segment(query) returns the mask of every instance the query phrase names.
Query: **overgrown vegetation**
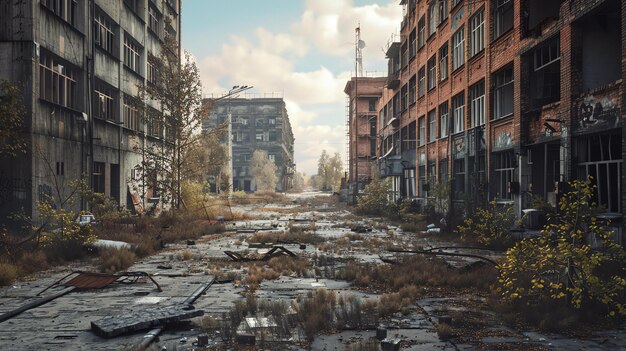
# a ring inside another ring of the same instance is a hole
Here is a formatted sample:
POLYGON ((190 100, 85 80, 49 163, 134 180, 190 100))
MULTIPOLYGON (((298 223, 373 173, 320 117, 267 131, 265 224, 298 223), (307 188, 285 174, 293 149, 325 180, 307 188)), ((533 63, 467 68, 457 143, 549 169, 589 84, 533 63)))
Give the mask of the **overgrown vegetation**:
POLYGON ((481 244, 487 247, 496 248, 509 247, 514 241, 510 231, 515 222, 515 217, 512 206, 500 207, 494 202, 490 202, 486 208, 480 207, 476 209, 474 213, 467 217, 455 230, 464 240, 473 241, 477 241, 481 244))
POLYGON ((547 301, 553 301, 554 305, 567 305, 577 310, 600 311, 608 316, 626 316, 626 254, 623 248, 612 239, 612 231, 594 214, 597 208, 593 202, 594 188, 591 179, 584 181, 575 180, 569 183, 571 191, 563 195, 559 202, 557 214, 549 217, 549 222, 538 237, 523 240, 507 251, 506 260, 501 264, 497 290, 506 301, 518 301, 531 308, 541 306, 547 301))

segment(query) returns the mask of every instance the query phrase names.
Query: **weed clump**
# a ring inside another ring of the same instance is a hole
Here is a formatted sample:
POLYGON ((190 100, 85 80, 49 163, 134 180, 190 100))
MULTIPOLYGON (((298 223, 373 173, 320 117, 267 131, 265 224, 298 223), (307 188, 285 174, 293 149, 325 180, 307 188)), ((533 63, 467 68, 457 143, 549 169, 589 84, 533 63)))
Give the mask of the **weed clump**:
POLYGON ((8 285, 10 284, 17 279, 18 275, 18 270, 16 266, 12 264, 6 263, 0 263, 0 286, 8 285))
POLYGON ((100 251, 100 255, 99 263, 98 265, 100 272, 105 273, 113 273, 125 270, 134 264, 137 258, 137 257, 134 253, 127 249, 116 249, 111 248, 100 251))

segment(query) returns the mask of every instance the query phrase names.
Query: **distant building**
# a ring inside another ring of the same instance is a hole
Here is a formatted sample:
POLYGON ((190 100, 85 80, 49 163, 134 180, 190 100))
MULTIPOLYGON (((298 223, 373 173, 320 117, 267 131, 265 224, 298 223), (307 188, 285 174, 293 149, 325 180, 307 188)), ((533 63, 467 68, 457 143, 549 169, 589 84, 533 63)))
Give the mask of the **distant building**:
POLYGON ((203 123, 203 130, 208 130, 227 121, 230 113, 232 122, 232 171, 233 181, 232 185, 234 191, 255 191, 256 187, 250 172, 249 162, 255 150, 263 150, 267 152, 269 159, 273 161, 277 168, 278 183, 276 189, 278 191, 286 191, 293 188, 293 176, 295 172, 294 153, 294 138, 284 100, 280 98, 227 98, 216 101, 214 109, 210 112, 209 116, 203 123))
POLYGON ((353 200, 358 178, 358 187, 361 191, 371 178, 371 166, 377 167, 376 154, 378 129, 379 131, 377 105, 387 81, 387 77, 353 77, 345 86, 344 91, 348 97, 346 128, 348 135, 347 143, 348 147, 348 177, 347 181, 348 189, 348 199, 353 200))
POLYGON ((24 134, 28 142, 28 153, 17 158, 0 160, 0 182, 2 186, 0 197, 0 216, 23 208, 26 214, 35 216, 34 203, 55 196, 59 189, 66 193, 68 181, 85 177, 94 191, 113 197, 120 205, 139 212, 143 211, 160 196, 151 188, 149 175, 140 175, 134 168, 142 161, 141 146, 150 143, 166 141, 166 126, 147 126, 142 118, 151 108, 159 108, 139 98, 138 86, 154 83, 154 72, 147 59, 150 55, 158 56, 166 32, 180 40, 180 0, 104 0, 84 1, 66 0, 42 1, 3 1, 0 13, 0 77, 23 85, 23 97, 27 111, 24 134))

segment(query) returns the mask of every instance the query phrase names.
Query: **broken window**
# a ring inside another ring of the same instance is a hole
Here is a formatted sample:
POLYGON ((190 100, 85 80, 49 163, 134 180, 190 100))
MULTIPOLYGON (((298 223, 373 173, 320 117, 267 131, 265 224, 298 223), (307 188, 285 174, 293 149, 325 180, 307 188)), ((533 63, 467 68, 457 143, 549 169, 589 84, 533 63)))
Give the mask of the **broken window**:
POLYGON ((426 73, 426 69, 424 65, 419 69, 418 74, 418 97, 423 97, 425 94, 426 73))
POLYGON ((58 16, 71 25, 75 26, 77 22, 76 14, 77 14, 77 0, 42 0, 41 4, 58 16))
POLYGON ((533 108, 539 108, 544 105, 550 103, 555 102, 560 100, 560 53, 559 36, 549 40, 540 46, 531 55, 533 69, 531 73, 530 82, 531 87, 530 94, 533 108))
POLYGON ((553 19, 558 19, 560 10, 561 0, 527 0, 526 15, 527 13, 527 29, 531 32, 533 31, 544 22, 553 19))
POLYGON ((50 54, 45 53, 41 53, 40 58, 40 98, 59 105, 71 108, 75 108, 75 94, 77 83, 76 74, 74 69, 54 57, 50 54))
POLYGON ((136 131, 143 131, 142 122, 142 118, 136 102, 131 101, 132 98, 125 96, 124 100, 123 109, 123 118, 124 126, 129 129, 136 131))
POLYGON ((452 65, 453 71, 460 67, 464 64, 465 59, 464 34, 464 27, 462 27, 453 35, 452 42, 453 50, 452 65))
POLYGON ((437 119, 436 110, 434 109, 428 112, 428 142, 432 142, 436 140, 437 133, 436 122, 437 119))
POLYGON ((480 52, 484 49, 484 7, 469 19, 470 32, 469 41, 469 57, 472 57, 480 52))
POLYGON ((513 97, 514 93, 513 80, 513 67, 511 66, 494 74, 493 78, 494 90, 494 117, 495 119, 504 117, 513 114, 513 97))
POLYGON ((485 89, 484 80, 472 86, 469 91, 470 105, 471 126, 474 127, 486 124, 485 123, 485 89))
POLYGON ((497 38, 508 31, 513 28, 513 17, 514 13, 512 0, 496 0, 495 2, 496 8, 494 22, 494 28, 493 38, 497 38))
POLYGON ((124 42, 124 64, 133 71, 137 73, 141 73, 141 53, 142 49, 132 37, 127 33, 125 33, 124 42))
POLYGON ((105 84, 101 82, 97 81, 96 86, 94 90, 94 117, 109 120, 116 121, 115 94, 114 89, 105 84))
POLYGON ((621 190, 622 156, 622 139, 619 133, 610 134, 594 135, 578 139, 577 147, 578 171, 579 179, 585 179, 592 176, 592 181, 596 187, 594 197, 594 201, 608 212, 621 212, 621 202, 620 198, 621 190))
POLYGON ((453 122, 453 129, 454 133, 458 133, 463 131, 465 126, 464 115, 464 94, 460 93, 452 98, 453 122))
POLYGON ((419 118, 419 123, 418 121, 419 127, 418 142, 419 146, 423 146, 425 143, 426 139, 425 120, 425 116, 423 116, 419 118))
POLYGON ((442 81, 448 78, 448 46, 447 41, 439 50, 439 80, 442 81))
POLYGON ((107 52, 112 55, 117 54, 114 52, 115 42, 115 35, 113 31, 113 22, 105 15, 99 11, 95 14, 94 23, 94 39, 96 47, 97 47, 107 52))
POLYGON ((425 44, 425 17, 423 16, 419 19, 418 24, 418 49, 423 47, 425 44))
POLYGON ((580 24, 580 32, 582 36, 582 43, 581 47, 582 51, 582 85, 583 91, 586 91, 604 86, 621 78, 622 47, 621 42, 621 19, 619 6, 619 2, 607 2, 594 15, 584 19, 580 24))
POLYGON ((160 37, 161 35, 161 27, 162 29, 161 23, 162 15, 151 3, 148 7, 148 18, 149 16, 148 25, 148 29, 157 36, 160 37))
POLYGON ((439 123, 440 137, 443 138, 447 136, 448 134, 448 102, 446 101, 439 106, 439 123))
POLYGON ((513 180, 515 164, 514 159, 514 154, 513 150, 493 153, 494 180, 495 192, 495 198, 500 199, 508 200, 512 199, 512 195, 509 190, 510 184, 513 180))
POLYGON ((427 81, 428 89, 429 91, 434 88, 435 88, 436 84, 436 55, 434 55, 427 61, 428 73, 427 81))

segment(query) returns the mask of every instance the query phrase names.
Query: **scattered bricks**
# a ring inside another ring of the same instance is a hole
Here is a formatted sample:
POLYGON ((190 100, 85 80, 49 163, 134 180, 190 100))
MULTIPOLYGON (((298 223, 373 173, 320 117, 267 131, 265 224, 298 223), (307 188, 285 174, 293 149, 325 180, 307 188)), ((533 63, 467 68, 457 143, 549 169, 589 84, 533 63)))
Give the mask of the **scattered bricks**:
POLYGON ((385 327, 381 326, 376 329, 376 337, 377 339, 382 341, 382 340, 386 339, 387 335, 387 330, 385 327))
POLYGON ((399 351, 400 349, 400 340, 398 339, 387 339, 387 338, 381 341, 381 347, 382 351, 399 351))
POLYGON ((160 307, 155 307, 116 316, 109 316, 96 321, 91 322, 92 331, 101 337, 110 338, 127 333, 147 329, 156 326, 161 326, 186 320, 194 317, 204 315, 204 310, 195 310, 192 306, 185 304, 175 305, 160 307))

